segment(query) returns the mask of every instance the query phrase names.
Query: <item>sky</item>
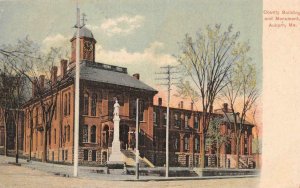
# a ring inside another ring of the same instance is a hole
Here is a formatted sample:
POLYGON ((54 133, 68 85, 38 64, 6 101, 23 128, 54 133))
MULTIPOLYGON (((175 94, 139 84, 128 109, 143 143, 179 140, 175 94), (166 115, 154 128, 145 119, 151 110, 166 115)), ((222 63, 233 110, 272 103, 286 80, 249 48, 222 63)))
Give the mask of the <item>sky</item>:
MULTIPOLYGON (((208 25, 220 24, 225 31, 231 23, 233 26, 233 31, 240 31, 240 42, 249 42, 251 48, 249 55, 257 67, 258 73, 257 77, 261 88, 262 74, 262 20, 261 16, 262 8, 262 4, 260 0, 205 0, 132 0, 128 1, 122 0, 79 0, 79 7, 82 12, 86 14, 86 26, 92 31, 94 36, 97 41, 96 50, 96 61, 104 63, 127 67, 129 74, 140 73, 140 79, 158 90, 163 90, 157 84, 155 72, 160 72, 159 67, 170 64, 175 66, 177 63, 175 56, 179 54, 180 50, 178 43, 182 41, 187 33, 193 36, 200 29, 204 29, 208 25)), ((70 49, 70 40, 76 30, 72 27, 76 24, 76 0, 34 0, 36 1, 25 0, 21 1, 17 0, 4 1, 0 0, 0 45, 5 44, 14 44, 17 40, 22 39, 28 36, 40 45, 42 49, 46 50, 52 47, 63 47, 70 49)))

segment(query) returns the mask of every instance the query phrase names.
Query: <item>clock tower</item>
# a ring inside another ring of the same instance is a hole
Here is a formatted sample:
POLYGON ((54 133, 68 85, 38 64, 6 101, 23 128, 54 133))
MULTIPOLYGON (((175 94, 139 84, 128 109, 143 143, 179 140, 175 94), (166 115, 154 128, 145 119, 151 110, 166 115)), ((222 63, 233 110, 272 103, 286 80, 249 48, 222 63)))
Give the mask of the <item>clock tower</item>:
MULTIPOLYGON (((82 27, 80 30, 79 34, 80 40, 80 61, 85 60, 93 62, 95 62, 95 48, 96 40, 95 40, 91 31, 85 27, 82 27)), ((71 64, 75 63, 76 59, 76 31, 70 41, 71 43, 71 57, 70 64, 71 64)))

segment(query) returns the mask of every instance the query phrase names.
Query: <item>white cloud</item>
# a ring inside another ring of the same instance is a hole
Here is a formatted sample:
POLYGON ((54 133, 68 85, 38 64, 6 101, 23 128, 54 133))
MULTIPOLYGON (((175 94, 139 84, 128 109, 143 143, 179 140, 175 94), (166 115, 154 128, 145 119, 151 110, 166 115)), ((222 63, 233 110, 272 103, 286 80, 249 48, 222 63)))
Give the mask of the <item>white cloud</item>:
POLYGON ((70 42, 71 36, 65 36, 61 34, 55 34, 57 35, 52 35, 48 36, 42 41, 41 50, 44 52, 48 52, 52 47, 55 48, 59 48, 61 49, 60 54, 61 54, 61 58, 67 58, 67 60, 70 56, 70 49, 71 51, 70 42))
MULTIPOLYGON (((131 17, 129 16, 123 15, 123 16, 116 18, 110 18, 106 20, 102 23, 100 27, 108 36, 112 36, 117 34, 122 35, 127 35, 131 33, 143 25, 144 21, 145 20, 143 16, 137 15, 131 17)), ((94 26, 94 30, 96 27, 99 28, 97 26, 94 26)))
POLYGON ((102 46, 98 45, 96 47, 96 59, 101 62, 111 64, 121 64, 125 65, 134 64, 143 64, 148 63, 152 65, 174 64, 176 63, 176 58, 169 54, 161 53, 162 49, 164 48, 164 44, 160 42, 154 41, 156 42, 151 43, 149 47, 143 50, 145 51, 141 52, 129 52, 124 48, 117 51, 112 51, 104 49, 102 46))
POLYGON ((42 42, 42 48, 44 49, 48 49, 52 47, 63 47, 70 46, 70 42, 69 41, 71 37, 67 37, 62 35, 63 34, 58 34, 54 35, 51 35, 46 37, 42 42))

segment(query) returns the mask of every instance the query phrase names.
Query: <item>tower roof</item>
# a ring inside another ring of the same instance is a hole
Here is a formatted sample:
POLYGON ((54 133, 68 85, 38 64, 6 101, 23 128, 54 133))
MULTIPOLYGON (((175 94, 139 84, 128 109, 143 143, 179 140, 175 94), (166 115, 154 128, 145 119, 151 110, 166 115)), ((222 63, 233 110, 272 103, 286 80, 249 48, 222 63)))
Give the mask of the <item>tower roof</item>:
MULTIPOLYGON (((94 39, 94 37, 91 31, 92 30, 90 30, 84 26, 84 27, 81 28, 79 32, 79 37, 83 37, 92 38, 94 39)), ((76 38, 76 31, 73 36, 73 38, 76 38)))

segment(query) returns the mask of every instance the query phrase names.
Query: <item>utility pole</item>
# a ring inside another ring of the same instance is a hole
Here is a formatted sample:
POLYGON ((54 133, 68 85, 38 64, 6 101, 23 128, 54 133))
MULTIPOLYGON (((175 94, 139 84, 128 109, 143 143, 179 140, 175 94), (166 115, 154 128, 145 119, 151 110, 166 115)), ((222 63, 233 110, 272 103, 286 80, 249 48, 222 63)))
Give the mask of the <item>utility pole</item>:
POLYGON ((137 97, 136 102, 136 129, 135 133, 136 139, 136 179, 139 179, 139 151, 138 147, 139 143, 138 141, 139 133, 139 100, 137 97))
POLYGON ((77 30, 76 37, 76 66, 75 71, 76 69, 75 80, 75 107, 74 134, 74 177, 77 177, 78 175, 78 156, 79 138, 79 96, 80 72, 80 59, 79 61, 80 45, 79 37, 80 29, 85 25, 81 26, 80 23, 80 10, 78 6, 78 0, 77 1, 77 22, 75 26, 76 30, 77 30))
POLYGON ((169 176, 169 118, 170 120, 169 116, 170 98, 171 86, 176 83, 171 82, 173 81, 171 80, 178 79, 171 76, 172 74, 179 73, 172 70, 176 68, 177 67, 168 65, 169 66, 159 67, 165 71, 157 73, 155 74, 162 74, 168 76, 164 78, 158 78, 155 80, 163 80, 167 82, 159 84, 162 85, 167 86, 168 95, 167 104, 167 114, 166 131, 166 170, 165 177, 168 178, 169 176))

